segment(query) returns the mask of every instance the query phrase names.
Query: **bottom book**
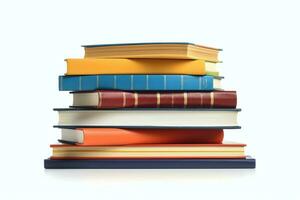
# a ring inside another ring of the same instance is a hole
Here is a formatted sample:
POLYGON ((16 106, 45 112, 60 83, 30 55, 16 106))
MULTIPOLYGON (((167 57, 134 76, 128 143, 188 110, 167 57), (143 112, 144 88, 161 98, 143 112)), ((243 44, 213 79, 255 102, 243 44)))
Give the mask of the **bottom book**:
POLYGON ((45 169, 234 169, 251 168, 255 168, 256 164, 255 159, 248 156, 243 159, 104 159, 82 160, 60 160, 44 159, 44 165, 45 169))

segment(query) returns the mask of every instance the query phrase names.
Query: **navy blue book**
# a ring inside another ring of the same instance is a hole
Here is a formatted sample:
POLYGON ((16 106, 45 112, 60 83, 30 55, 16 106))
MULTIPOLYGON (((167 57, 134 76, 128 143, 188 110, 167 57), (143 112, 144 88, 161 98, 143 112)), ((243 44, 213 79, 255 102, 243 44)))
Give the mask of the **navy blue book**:
POLYGON ((211 91, 217 89, 221 89, 221 81, 222 77, 204 76, 180 75, 89 75, 81 76, 59 76, 59 91, 81 91, 104 90, 111 90, 144 91, 211 91))
POLYGON ((232 169, 255 168, 256 163, 254 158, 248 157, 244 159, 115 159, 81 160, 58 160, 44 159, 44 165, 45 169, 232 169))

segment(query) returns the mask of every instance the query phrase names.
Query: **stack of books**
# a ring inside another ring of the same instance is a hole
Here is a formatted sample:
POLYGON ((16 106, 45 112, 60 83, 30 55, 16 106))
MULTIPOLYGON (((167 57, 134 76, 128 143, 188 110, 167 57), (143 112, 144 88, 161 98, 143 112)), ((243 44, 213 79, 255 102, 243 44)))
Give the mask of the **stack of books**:
POLYGON ((81 169, 90 168, 255 168, 255 159, 245 155, 245 144, 223 141, 224 129, 238 129, 237 116, 241 110, 237 108, 237 96, 235 91, 222 90, 221 83, 223 77, 219 76, 218 59, 219 49, 188 43, 133 43, 127 44, 93 45, 85 46, 85 57, 78 59, 66 59, 67 65, 67 71, 65 75, 59 77, 59 91, 70 91, 73 98, 73 105, 68 108, 55 109, 59 115, 59 121, 56 127, 61 129, 60 144, 51 144, 52 156, 44 161, 45 168, 53 169, 66 168, 81 169))

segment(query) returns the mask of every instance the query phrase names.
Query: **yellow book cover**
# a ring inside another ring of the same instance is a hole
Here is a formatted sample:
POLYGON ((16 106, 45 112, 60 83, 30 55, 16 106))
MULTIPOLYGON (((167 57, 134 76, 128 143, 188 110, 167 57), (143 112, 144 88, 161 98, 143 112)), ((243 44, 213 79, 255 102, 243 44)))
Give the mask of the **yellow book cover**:
POLYGON ((80 75, 103 74, 174 74, 197 75, 204 75, 209 74, 210 65, 202 60, 189 60, 167 59, 91 59, 66 59, 67 65, 67 71, 66 75, 80 75))

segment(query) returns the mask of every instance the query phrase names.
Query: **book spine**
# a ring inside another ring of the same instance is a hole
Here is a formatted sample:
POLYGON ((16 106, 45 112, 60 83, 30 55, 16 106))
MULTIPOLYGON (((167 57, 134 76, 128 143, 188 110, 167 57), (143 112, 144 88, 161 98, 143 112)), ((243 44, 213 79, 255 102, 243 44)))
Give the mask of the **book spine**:
POLYGON ((237 100, 237 96, 235 91, 209 92, 155 92, 157 93, 151 92, 136 92, 114 91, 98 91, 98 108, 132 108, 136 107, 139 108, 170 108, 236 108, 237 100))
POLYGON ((171 130, 165 129, 158 129, 154 130, 146 129, 125 129, 103 128, 82 128, 84 135, 84 142, 79 146, 86 145, 86 146, 93 145, 122 145, 145 144, 218 144, 222 143, 224 134, 222 129, 207 129, 209 130, 201 129, 193 129, 185 130, 175 129, 171 130))
POLYGON ((131 91, 135 90, 140 91, 209 91, 213 90, 213 76, 201 76, 179 75, 89 75, 85 76, 59 76, 59 91, 80 91, 105 90, 124 90, 131 91))

